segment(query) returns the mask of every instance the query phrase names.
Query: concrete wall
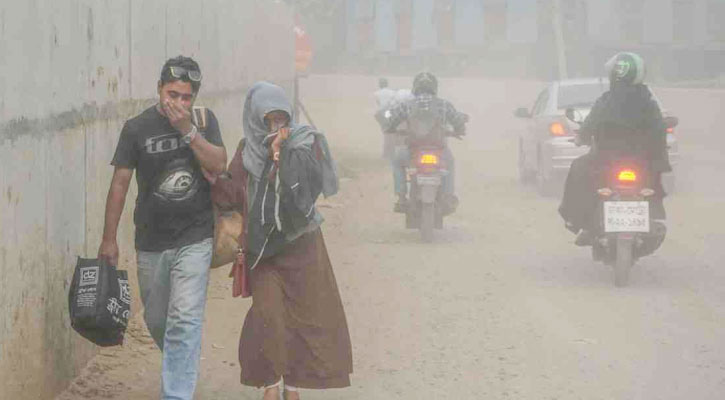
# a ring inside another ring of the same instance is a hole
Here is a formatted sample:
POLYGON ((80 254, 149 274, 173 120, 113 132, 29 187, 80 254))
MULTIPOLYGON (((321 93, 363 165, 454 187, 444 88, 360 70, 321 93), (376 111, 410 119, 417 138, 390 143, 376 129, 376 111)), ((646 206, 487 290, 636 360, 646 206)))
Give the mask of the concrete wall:
MULTIPOLYGON (((204 78, 199 102, 213 107, 219 117, 229 154, 233 151, 241 135, 241 106, 245 89, 255 80, 265 78, 291 87, 293 68, 292 14, 284 3, 275 1, 195 0, 26 0, 0 3, 0 187, 0 342, 0 399, 48 399, 64 387, 95 352, 95 348, 73 332, 68 323, 67 290, 77 255, 94 257, 100 241, 105 201, 112 169, 109 164, 123 122, 153 103, 160 68, 167 58, 181 54, 194 56, 201 65, 204 78)), ((119 235, 122 267, 128 268, 136 294, 133 242, 132 206, 135 196, 135 186, 129 195, 119 235)))

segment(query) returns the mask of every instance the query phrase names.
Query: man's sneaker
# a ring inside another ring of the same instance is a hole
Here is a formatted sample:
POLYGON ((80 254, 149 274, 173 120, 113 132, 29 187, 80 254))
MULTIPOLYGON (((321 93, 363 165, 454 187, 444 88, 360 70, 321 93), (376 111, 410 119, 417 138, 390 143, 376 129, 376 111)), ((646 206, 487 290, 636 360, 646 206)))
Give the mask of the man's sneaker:
POLYGON ((589 230, 583 229, 582 229, 577 236, 575 243, 577 246, 584 247, 593 245, 594 241, 594 236, 589 230))

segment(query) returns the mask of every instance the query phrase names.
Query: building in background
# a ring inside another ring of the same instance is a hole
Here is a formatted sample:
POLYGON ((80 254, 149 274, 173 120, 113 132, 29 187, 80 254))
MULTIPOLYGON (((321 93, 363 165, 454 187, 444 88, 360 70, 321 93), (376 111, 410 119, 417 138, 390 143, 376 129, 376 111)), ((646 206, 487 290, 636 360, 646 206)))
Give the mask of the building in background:
MULTIPOLYGON (((384 57, 409 63, 416 62, 438 67, 455 65, 458 60, 465 60, 470 70, 478 65, 488 73, 512 73, 550 77, 556 74, 557 62, 553 23, 553 0, 346 0, 346 41, 343 53, 358 61, 376 62, 384 57)), ((725 0, 560 0, 566 58, 571 75, 590 75, 600 73, 602 64, 612 53, 622 50, 638 51, 648 59, 653 78, 672 80, 713 78, 720 75, 725 67, 725 0)), ((395 63, 387 59, 386 65, 395 63)))

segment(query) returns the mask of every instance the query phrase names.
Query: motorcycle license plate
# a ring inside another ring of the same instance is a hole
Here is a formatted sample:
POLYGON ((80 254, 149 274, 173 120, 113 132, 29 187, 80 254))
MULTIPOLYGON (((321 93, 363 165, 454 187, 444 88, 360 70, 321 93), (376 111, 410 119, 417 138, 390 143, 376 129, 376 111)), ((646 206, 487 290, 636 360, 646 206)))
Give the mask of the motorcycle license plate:
POLYGON ((639 233, 646 233, 650 232, 649 202, 643 201, 610 201, 604 203, 604 227, 606 233, 634 232, 639 233))
POLYGON ((438 176, 423 176, 419 175, 418 177, 417 175, 417 183, 420 185, 440 185, 441 183, 441 178, 438 176))

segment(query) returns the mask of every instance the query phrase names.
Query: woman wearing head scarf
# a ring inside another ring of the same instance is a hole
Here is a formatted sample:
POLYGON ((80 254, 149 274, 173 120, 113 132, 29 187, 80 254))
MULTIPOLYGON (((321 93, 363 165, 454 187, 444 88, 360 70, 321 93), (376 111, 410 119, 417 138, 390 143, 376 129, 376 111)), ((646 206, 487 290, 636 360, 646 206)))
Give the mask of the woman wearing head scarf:
POLYGON ((259 82, 251 88, 246 99, 243 118, 245 139, 240 150, 247 182, 245 198, 246 206, 243 262, 235 264, 235 286, 240 285, 237 278, 244 273, 254 302, 245 319, 240 339, 239 356, 241 368, 241 382, 246 385, 265 388, 264 399, 278 399, 281 390, 286 399, 299 399, 297 388, 319 389, 348 387, 352 370, 351 345, 345 316, 336 281, 320 228, 323 220, 314 205, 319 195, 330 196, 336 193, 338 182, 335 169, 325 137, 310 126, 293 125, 291 105, 282 88, 268 82, 259 82))
POLYGON ((666 127, 661 111, 648 86, 644 84, 645 66, 643 59, 635 53, 623 52, 615 55, 604 65, 610 79, 610 90, 603 94, 595 103, 579 131, 579 140, 586 144, 595 143, 589 153, 577 159, 573 162, 565 184, 565 188, 559 212, 565 221, 567 229, 578 234, 576 244, 582 246, 591 246, 596 228, 594 224, 597 202, 595 171, 598 165, 619 155, 635 156, 648 162, 655 192, 651 199, 652 217, 663 224, 666 216, 663 201, 665 194, 661 181, 661 174, 671 171, 667 150, 666 137, 666 127))

